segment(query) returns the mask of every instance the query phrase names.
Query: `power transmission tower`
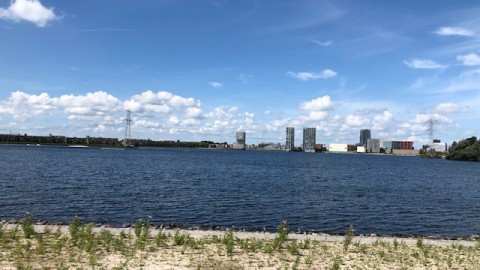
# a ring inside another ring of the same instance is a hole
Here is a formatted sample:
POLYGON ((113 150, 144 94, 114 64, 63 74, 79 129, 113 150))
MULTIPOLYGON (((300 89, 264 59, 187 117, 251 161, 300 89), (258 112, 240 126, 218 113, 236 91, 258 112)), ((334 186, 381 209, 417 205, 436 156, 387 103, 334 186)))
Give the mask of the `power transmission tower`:
POLYGON ((126 125, 125 134, 125 146, 129 147, 130 146, 131 134, 131 127, 132 121, 131 116, 132 112, 128 110, 126 110, 127 114, 127 116, 125 120, 126 125))
POLYGON ((431 119, 426 122, 425 122, 424 126, 428 127, 427 128, 425 132, 428 135, 430 146, 433 146, 434 135, 438 133, 438 130, 435 128, 438 124, 439 126, 439 121, 434 119, 431 119))

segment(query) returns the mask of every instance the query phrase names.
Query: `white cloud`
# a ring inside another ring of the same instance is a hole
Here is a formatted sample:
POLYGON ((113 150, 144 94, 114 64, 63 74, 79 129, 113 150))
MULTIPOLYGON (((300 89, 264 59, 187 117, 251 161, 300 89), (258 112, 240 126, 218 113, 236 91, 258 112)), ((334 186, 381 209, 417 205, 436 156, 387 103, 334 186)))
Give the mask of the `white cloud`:
POLYGON ((88 93, 85 95, 64 95, 59 98, 55 100, 55 104, 59 107, 64 109, 65 113, 72 115, 81 115, 98 116, 102 116, 113 111, 118 111, 120 108, 121 102, 115 97, 107 93, 102 91, 92 93, 88 93))
POLYGON ((312 41, 311 42, 323 47, 327 47, 333 44, 333 41, 329 40, 330 41, 320 41, 312 39, 308 41, 312 41))
POLYGON ((440 104, 436 105, 438 106, 433 107, 432 111, 440 114, 444 113, 445 114, 453 114, 460 113, 468 111, 468 108, 464 107, 451 103, 444 103, 440 104))
POLYGON ((337 74, 336 72, 330 69, 326 69, 322 71, 317 73, 313 72, 290 72, 292 71, 287 72, 288 75, 294 78, 296 78, 303 81, 307 81, 321 79, 326 79, 331 78, 336 76, 337 74))
POLYGON ((214 88, 219 88, 223 87, 223 84, 219 82, 215 81, 211 82, 208 83, 214 88))
POLYGON ((445 66, 438 63, 432 60, 424 59, 411 59, 413 60, 405 61, 403 62, 409 67, 415 69, 435 69, 444 68, 445 66))
POLYGON ((134 95, 128 100, 124 102, 124 108, 138 114, 144 115, 159 114, 167 114, 171 112, 175 109, 178 110, 185 109, 191 107, 200 107, 201 103, 193 98, 186 98, 172 94, 172 93, 164 91, 154 92, 149 90, 138 95, 134 95))
POLYGON ((316 121, 325 120, 328 115, 329 114, 325 111, 310 111, 308 116, 305 118, 303 118, 307 121, 316 121))
POLYGON ((307 111, 326 111, 331 110, 334 108, 334 104, 331 100, 330 96, 326 95, 325 96, 319 97, 310 101, 302 103, 299 105, 299 109, 307 111))
POLYGON ((480 56, 474 53, 472 53, 470 54, 457 56, 457 60, 463 62, 463 65, 468 66, 476 66, 480 65, 480 56))
POLYGON ((8 8, 0 8, 0 19, 9 20, 17 22, 24 20, 35 24, 39 27, 44 27, 51 21, 58 19, 59 17, 54 13, 53 8, 47 8, 43 6, 39 0, 12 0, 8 8))
POLYGON ((179 124, 179 120, 177 116, 174 115, 168 118, 170 119, 167 120, 167 124, 171 126, 175 126, 179 124))
POLYGON ((185 110, 185 116, 186 118, 199 119, 203 117, 202 113, 203 113, 201 109, 199 108, 194 107, 190 107, 185 110))
POLYGON ((16 91, 11 93, 10 97, 6 101, 0 102, 0 113, 12 115, 15 120, 24 121, 36 116, 45 114, 49 111, 56 109, 56 99, 52 98, 46 93, 42 93, 38 95, 34 95, 25 93, 20 91, 16 91))
POLYGON ((473 31, 465 28, 459 27, 442 27, 433 32, 438 35, 449 36, 455 35, 460 36, 473 36, 476 34, 473 31))
POLYGON ((393 114, 389 111, 385 111, 382 113, 374 116, 372 129, 375 130, 383 130, 392 123, 393 119, 394 119, 393 114))
POLYGON ((350 127, 360 127, 367 126, 370 124, 370 120, 367 118, 359 115, 351 114, 345 118, 345 125, 349 126, 350 127))

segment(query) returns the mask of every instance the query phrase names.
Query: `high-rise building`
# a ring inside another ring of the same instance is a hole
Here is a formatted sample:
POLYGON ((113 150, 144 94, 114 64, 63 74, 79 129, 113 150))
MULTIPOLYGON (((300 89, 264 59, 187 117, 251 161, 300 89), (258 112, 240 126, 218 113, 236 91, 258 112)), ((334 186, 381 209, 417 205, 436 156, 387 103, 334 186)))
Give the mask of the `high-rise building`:
POLYGON ((244 132, 236 132, 236 142, 233 146, 233 148, 238 149, 245 149, 246 143, 246 133, 244 132))
POLYGON ((360 131, 360 139, 359 144, 365 146, 366 148, 368 140, 369 139, 371 139, 371 131, 368 129, 363 129, 361 130, 360 131))
POLYGON ((293 127, 287 127, 286 130, 286 150, 290 150, 288 151, 294 150, 294 136, 295 128, 293 127))
POLYGON ((315 152, 316 136, 316 129, 314 128, 304 128, 303 131, 303 148, 305 152, 315 152))

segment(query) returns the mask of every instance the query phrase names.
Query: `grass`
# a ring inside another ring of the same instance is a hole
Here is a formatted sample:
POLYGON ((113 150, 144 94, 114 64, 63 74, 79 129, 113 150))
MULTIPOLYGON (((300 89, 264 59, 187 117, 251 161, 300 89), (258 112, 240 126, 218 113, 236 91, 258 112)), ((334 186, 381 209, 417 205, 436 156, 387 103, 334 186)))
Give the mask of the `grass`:
POLYGON ((407 244, 401 239, 395 239, 391 242, 377 240, 372 243, 354 242, 354 234, 353 227, 349 227, 342 242, 325 242, 309 239, 301 241, 288 238, 287 222, 281 222, 273 239, 245 238, 238 238, 232 229, 228 229, 223 236, 193 237, 185 231, 176 230, 172 232, 152 229, 151 218, 146 221, 139 220, 134 228, 120 231, 112 231, 107 229, 95 230, 92 224, 81 224, 79 217, 74 218, 68 228, 60 229, 46 227, 43 231, 36 231, 28 216, 17 226, 9 225, 7 230, 5 225, 0 224, 0 269, 132 269, 155 268, 224 269, 259 269, 267 267, 274 269, 413 269, 475 269, 480 263, 480 245, 466 246, 459 245, 441 246, 433 246, 419 237, 416 243, 407 244))

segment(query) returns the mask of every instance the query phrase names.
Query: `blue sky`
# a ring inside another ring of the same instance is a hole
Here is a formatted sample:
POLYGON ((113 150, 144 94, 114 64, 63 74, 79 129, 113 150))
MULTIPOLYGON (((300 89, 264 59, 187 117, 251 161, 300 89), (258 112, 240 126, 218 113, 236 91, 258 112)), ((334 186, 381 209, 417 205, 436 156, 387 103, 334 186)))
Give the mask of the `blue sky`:
POLYGON ((320 1, 203 0, 71 1, 47 0, 0 0, 0 133, 22 133, 48 135, 123 137, 125 110, 131 110, 134 116, 133 137, 160 140, 179 140, 194 141, 206 140, 234 142, 236 131, 247 131, 247 143, 285 142, 285 126, 296 126, 296 145, 301 144, 302 127, 317 127, 317 143, 358 143, 360 129, 370 128, 373 137, 397 140, 414 140, 416 148, 428 142, 425 123, 429 118, 438 120, 438 138, 447 143, 479 134, 480 76, 480 3, 476 1, 320 1))

